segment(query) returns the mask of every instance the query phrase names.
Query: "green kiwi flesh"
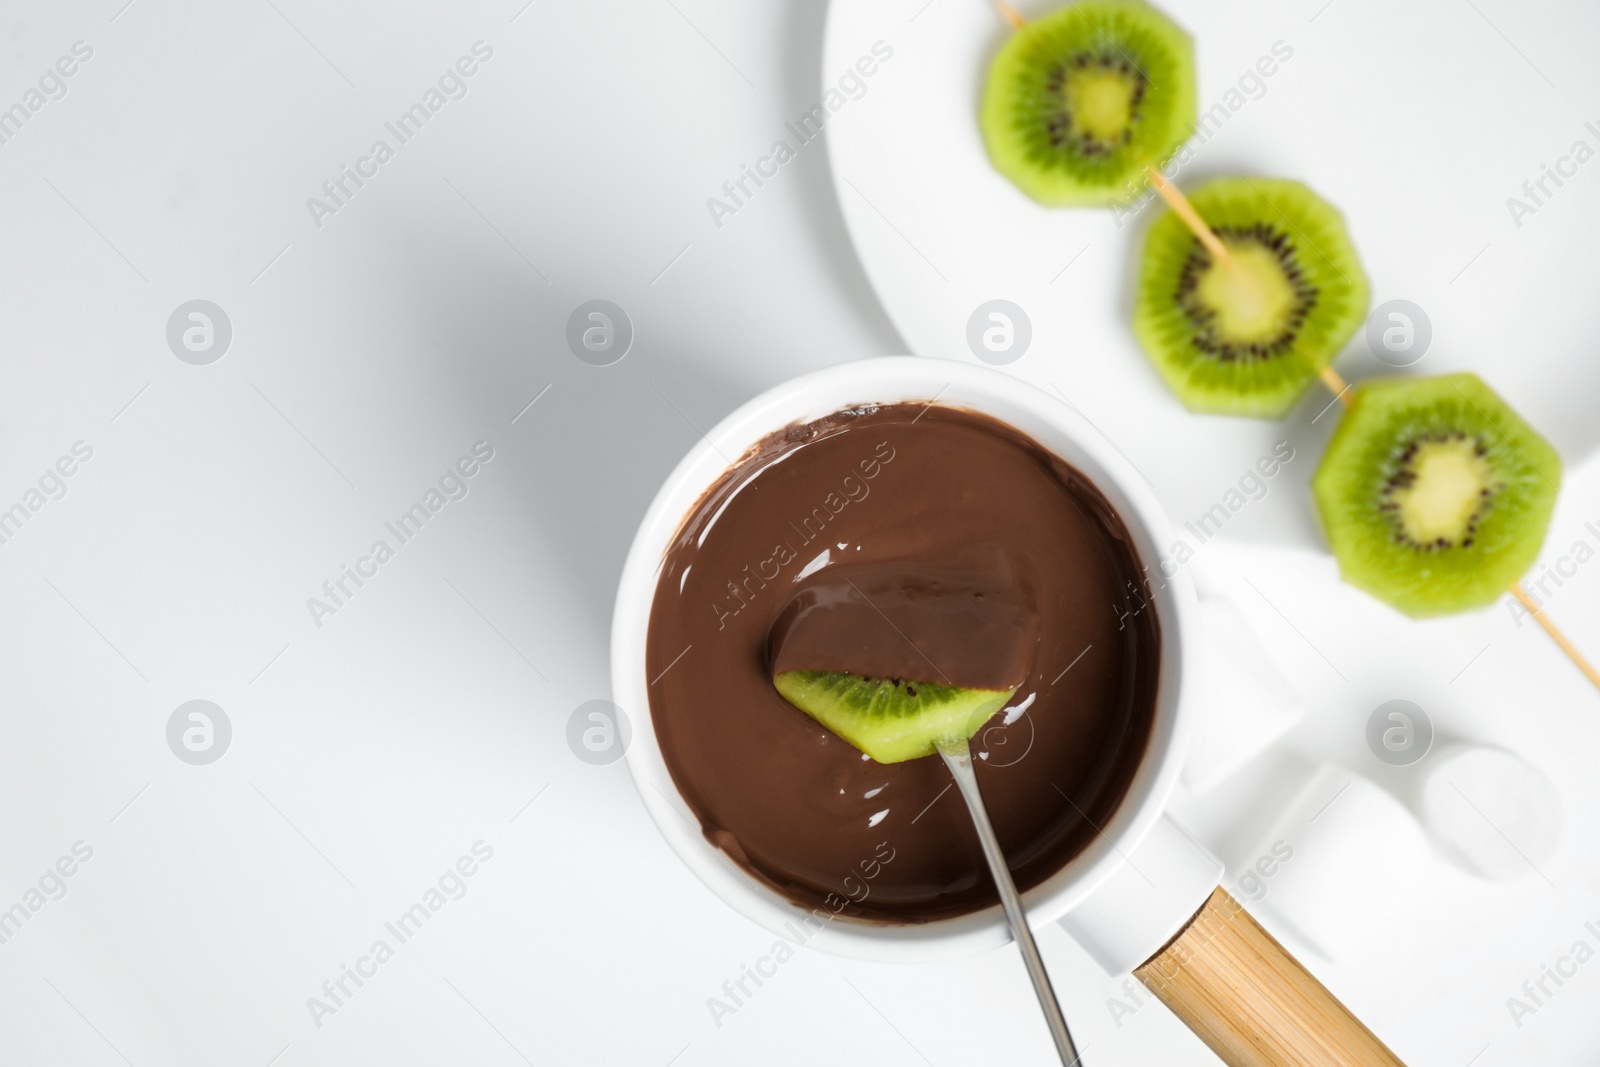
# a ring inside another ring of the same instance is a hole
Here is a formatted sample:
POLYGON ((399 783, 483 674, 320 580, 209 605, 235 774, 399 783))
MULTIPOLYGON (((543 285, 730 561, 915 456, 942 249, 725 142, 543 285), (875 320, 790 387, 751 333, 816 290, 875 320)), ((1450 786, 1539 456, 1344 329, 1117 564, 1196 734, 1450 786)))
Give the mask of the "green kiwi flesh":
POLYGON ((1145 351, 1185 406, 1196 412, 1282 418, 1364 322, 1368 303, 1367 280, 1339 212, 1300 182, 1259 178, 1222 178, 1197 188, 1188 199, 1229 251, 1232 267, 1217 262, 1177 216, 1168 211, 1151 224, 1145 241, 1135 306, 1134 331, 1145 351))
POLYGON ((1082 0, 1025 24, 1013 33, 992 63, 980 113, 980 127, 993 165, 1027 194, 1047 206, 1099 205, 1136 198, 1144 189, 1144 165, 1161 164, 1192 134, 1196 116, 1196 81, 1192 42, 1187 34, 1154 8, 1137 0, 1082 0))
POLYGON ((794 670, 776 674, 773 684, 785 699, 851 745, 880 763, 896 763, 932 754, 941 741, 968 739, 1008 702, 1016 688, 1002 691, 970 689, 902 679, 870 678, 848 673, 794 670))
POLYGON ((1538 555, 1547 530, 1561 478, 1561 462, 1555 450, 1474 374, 1455 374, 1426 379, 1381 379, 1357 386, 1312 482, 1324 529, 1345 580, 1415 618, 1446 614, 1491 604, 1527 571, 1538 555))

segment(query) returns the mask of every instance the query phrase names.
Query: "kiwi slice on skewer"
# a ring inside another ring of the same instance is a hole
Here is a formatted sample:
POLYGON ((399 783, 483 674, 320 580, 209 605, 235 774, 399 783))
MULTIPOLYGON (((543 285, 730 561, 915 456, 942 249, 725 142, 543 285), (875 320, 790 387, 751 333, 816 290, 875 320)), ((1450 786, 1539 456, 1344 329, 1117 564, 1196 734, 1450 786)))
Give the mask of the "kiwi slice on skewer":
POLYGON ((1030 196, 1047 206, 1102 205, 1141 190, 1145 164, 1161 164, 1192 132, 1196 116, 1196 81, 1192 42, 1186 33, 1151 6, 1136 0, 1084 0, 1021 26, 1004 45, 991 66, 979 122, 993 166, 1030 196))
POLYGON ((1562 465, 1556 451, 1476 375, 1464 373, 1426 379, 1381 379, 1357 385, 1312 482, 1325 531, 1345 580, 1413 617, 1440 615, 1491 604, 1525 573, 1541 550, 1559 486, 1562 465))
POLYGON ((776 674, 773 684, 787 701, 879 763, 894 763, 931 755, 940 741, 970 739, 1017 691, 972 689, 902 679, 872 678, 840 672, 793 670, 776 674))
POLYGON ((1223 178, 1207 183, 1189 196, 1195 210, 1227 249, 1231 263, 1218 262, 1176 214, 1169 212, 1155 220, 1146 236, 1133 327, 1144 349, 1185 406, 1194 411, 1278 418, 1284 416, 1365 319, 1368 302, 1367 280, 1339 213, 1300 182, 1255 178, 1223 178))

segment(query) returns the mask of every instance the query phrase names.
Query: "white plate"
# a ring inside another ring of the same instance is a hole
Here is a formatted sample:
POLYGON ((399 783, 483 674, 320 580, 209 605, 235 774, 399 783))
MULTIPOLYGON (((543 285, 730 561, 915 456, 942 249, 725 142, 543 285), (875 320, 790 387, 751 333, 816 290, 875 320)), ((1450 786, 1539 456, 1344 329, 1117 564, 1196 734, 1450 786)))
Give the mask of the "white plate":
MULTIPOLYGON (((1318 386, 1284 423, 1188 415, 1166 389, 1131 336, 1131 281, 1148 212, 1119 226, 1108 210, 1045 210, 990 169, 975 119, 988 62, 1008 32, 984 0, 832 0, 822 63, 826 87, 882 40, 894 53, 827 122, 831 164, 845 221, 872 285, 913 352, 971 361, 966 322, 980 303, 1000 297, 1025 308, 1034 330, 1030 350, 1005 370, 1065 394, 1146 475, 1192 549, 1200 539, 1185 526, 1221 503, 1260 456, 1285 439, 1297 455, 1253 500, 1233 510, 1198 566, 1235 600, 1309 712, 1283 749, 1232 787, 1188 799, 1177 813, 1223 854, 1249 812, 1271 809, 1274 788, 1260 769, 1335 761, 1403 792, 1408 780, 1367 753, 1361 730, 1373 707, 1400 695, 1420 703, 1450 735, 1501 745, 1539 764, 1561 788, 1575 826, 1593 818, 1600 801, 1574 738, 1592 733, 1594 693, 1535 627, 1515 625, 1502 606, 1419 623, 1340 583, 1315 523, 1308 484, 1339 411, 1318 386)), ((1600 28, 1600 8, 1572 0, 1415 0, 1401 5, 1370 0, 1163 0, 1162 6, 1196 37, 1201 108, 1210 109, 1279 40, 1294 53, 1228 118, 1178 177, 1186 187, 1218 174, 1285 176, 1304 180, 1343 209, 1371 282, 1374 305, 1400 297, 1422 306, 1432 319, 1433 347, 1407 374, 1473 369, 1491 383, 1562 451, 1570 475, 1545 554, 1551 562, 1590 532, 1600 461, 1576 469, 1600 440, 1592 399, 1600 393, 1596 258, 1587 246, 1600 231, 1600 156, 1590 159, 1516 226, 1505 202, 1581 139, 1600 153, 1600 69, 1587 56, 1600 28)), ((1390 908, 1382 949, 1315 961, 1313 968, 1411 1063, 1590 1062, 1597 1046, 1574 1012, 1514 1031, 1504 1001, 1534 969, 1525 945, 1566 945, 1587 914, 1577 887, 1594 882, 1594 862, 1573 828, 1548 877, 1499 887, 1434 870, 1424 900, 1396 896, 1386 870, 1361 872, 1390 908)), ((1074 1027, 1099 1030, 1107 1062, 1196 1062, 1207 1057, 1173 1030, 1116 1033, 1086 993, 1074 1006, 1074 1027)), ((1551 607, 1582 648, 1600 649, 1600 633, 1584 610, 1585 582, 1551 607)), ((1059 979, 1104 995, 1123 995, 1086 960, 1059 955, 1050 962, 1059 979)), ((1388 372, 1357 335, 1335 366, 1352 381, 1388 372)), ((1025 15, 1050 10, 1048 0, 1022 0, 1025 15)))
MULTIPOLYGON (((1344 211, 1371 281, 1374 306, 1397 297, 1416 302, 1432 319, 1433 345, 1419 364, 1396 373, 1373 357, 1359 332, 1335 366, 1351 380, 1386 374, 1476 370, 1552 439, 1572 467, 1600 441, 1600 422, 1589 413, 1600 386, 1593 235, 1600 232, 1600 159, 1563 165, 1572 174, 1516 226, 1506 200, 1581 140, 1600 153, 1600 76, 1582 44, 1600 38, 1600 7, 1575 0, 1516 6, 1502 0, 1377 6, 1372 0, 1215 3, 1173 0, 1162 6, 1196 38, 1201 111, 1222 104, 1214 131, 1177 178, 1186 187, 1223 173, 1303 179, 1344 211), (1291 55, 1257 83, 1239 80, 1275 46, 1291 55)), ((1020 305, 1032 323, 1032 345, 1007 370, 1066 396, 1141 470, 1182 529, 1221 502, 1231 509, 1220 536, 1322 549, 1307 485, 1338 414, 1319 385, 1284 423, 1187 414, 1153 371, 1131 334, 1131 283, 1146 222, 1160 207, 1120 221, 1105 209, 1044 209, 990 168, 975 120, 988 63, 1008 31, 984 0, 832 0, 824 52, 825 90, 878 48, 894 50, 868 77, 849 80, 826 127, 835 183, 847 226, 872 284, 912 352, 976 362, 965 335, 976 307, 997 297, 1020 305), (1228 491, 1280 440, 1297 451, 1261 501, 1236 509, 1228 491)), ((1043 13, 1055 5, 1034 3, 1024 13, 1043 13)))

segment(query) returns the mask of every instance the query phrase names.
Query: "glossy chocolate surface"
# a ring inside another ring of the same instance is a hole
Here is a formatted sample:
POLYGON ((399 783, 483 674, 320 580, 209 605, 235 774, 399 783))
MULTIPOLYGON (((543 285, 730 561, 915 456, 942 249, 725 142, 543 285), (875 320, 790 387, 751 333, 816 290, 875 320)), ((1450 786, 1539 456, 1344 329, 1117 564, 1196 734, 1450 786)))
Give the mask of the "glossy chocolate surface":
POLYGON ((831 669, 984 688, 1020 686, 1009 707, 972 739, 981 789, 1019 888, 1035 886, 1075 856, 1117 810, 1149 742, 1158 691, 1160 631, 1139 561, 1121 520, 1088 479, 1032 440, 988 416, 936 405, 902 404, 846 411, 774 434, 753 448, 703 496, 669 547, 651 608, 647 653, 652 717, 668 770, 708 838, 748 872, 799 904, 867 922, 922 922, 972 912, 997 901, 978 842, 949 774, 937 756, 887 766, 872 761, 786 702, 771 685, 773 669, 831 669))

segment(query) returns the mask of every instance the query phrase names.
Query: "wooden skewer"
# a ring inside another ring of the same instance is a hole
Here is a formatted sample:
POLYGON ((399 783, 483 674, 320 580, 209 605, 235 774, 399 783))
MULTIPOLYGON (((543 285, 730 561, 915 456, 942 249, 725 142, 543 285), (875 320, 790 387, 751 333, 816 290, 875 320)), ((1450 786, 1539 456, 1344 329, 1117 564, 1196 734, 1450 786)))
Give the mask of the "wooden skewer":
MULTIPOLYGON (((1153 188, 1214 258, 1218 262, 1231 270, 1236 265, 1226 247, 1199 215, 1181 191, 1169 181, 1155 164, 1146 163, 1145 169, 1153 188)), ((1600 690, 1600 673, 1542 610, 1518 581, 1509 586, 1508 592, 1520 602, 1574 664, 1600 690)), ((1343 405, 1348 406, 1351 386, 1332 366, 1325 366, 1318 373, 1319 378, 1343 405)), ((993 0, 1002 18, 1014 29, 1020 28, 1026 20, 1007 0, 993 0)))
POLYGON ((1146 163, 1146 171, 1154 189, 1185 224, 1216 261, 1229 268, 1234 266, 1233 260, 1225 245, 1203 220, 1180 190, 1169 181, 1154 164, 1146 163))
MULTIPOLYGON (((1199 216, 1187 199, 1154 165, 1146 164, 1146 170, 1155 189, 1213 257, 1225 267, 1233 268, 1234 263, 1223 244, 1199 216)), ((1600 674, 1529 595, 1519 581, 1509 587, 1509 593, 1522 603, 1557 645, 1593 684, 1600 690, 1600 674)), ((1319 378, 1342 405, 1349 406, 1351 389, 1349 384, 1332 366, 1324 366, 1318 373, 1319 378)))
POLYGON ((1526 591, 1521 582, 1515 582, 1509 587, 1509 591, 1527 610, 1560 648, 1597 689, 1600 689, 1600 673, 1549 618, 1542 610, 1540 606, 1526 591))
POLYGON ((1343 377, 1330 366, 1325 366, 1317 373, 1320 379, 1335 395, 1343 403, 1348 405, 1347 393, 1350 387, 1343 377))
MULTIPOLYGON (((1234 265, 1225 247, 1200 217, 1180 191, 1154 166, 1147 163, 1146 168, 1153 186, 1175 213, 1188 227, 1212 256, 1227 268, 1234 265)), ((1600 674, 1530 596, 1519 582, 1515 582, 1508 590, 1527 610, 1585 676, 1600 690, 1600 674)), ((1344 406, 1349 406, 1351 389, 1349 384, 1331 365, 1322 367, 1317 376, 1344 406)))

